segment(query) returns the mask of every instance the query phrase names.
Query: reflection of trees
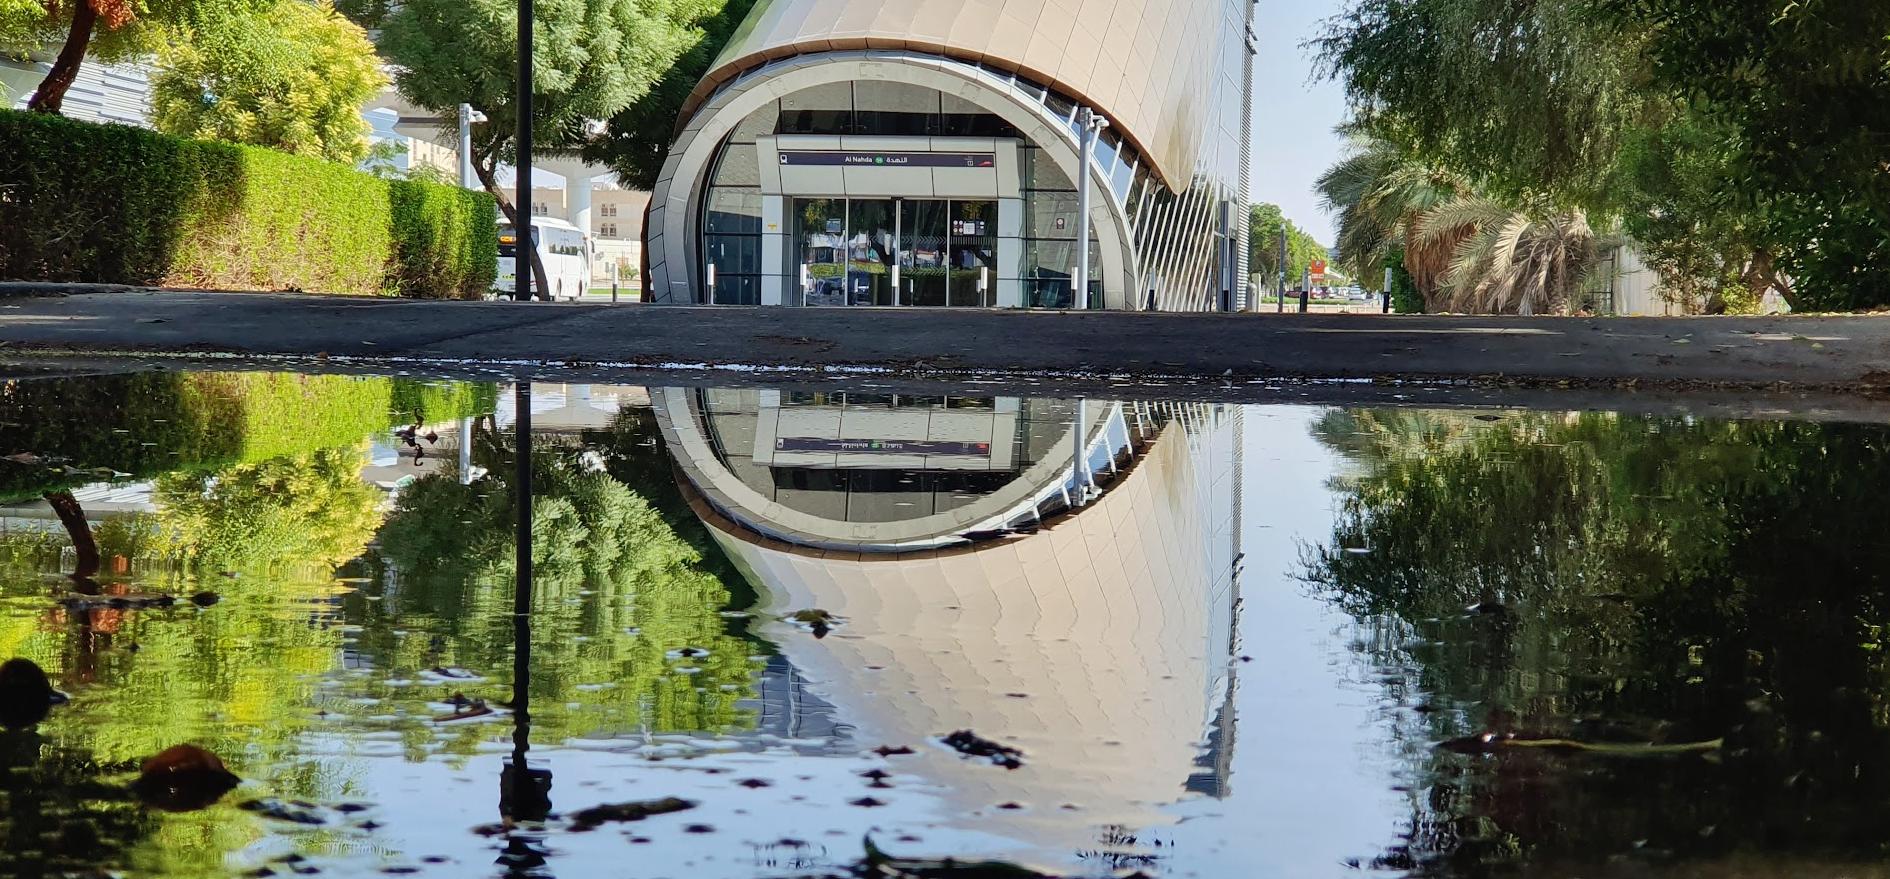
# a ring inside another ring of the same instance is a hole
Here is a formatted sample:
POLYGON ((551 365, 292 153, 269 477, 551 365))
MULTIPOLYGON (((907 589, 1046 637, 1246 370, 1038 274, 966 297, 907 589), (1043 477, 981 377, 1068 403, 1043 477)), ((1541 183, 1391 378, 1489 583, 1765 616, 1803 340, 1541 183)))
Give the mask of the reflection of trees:
POLYGON ((0 495, 14 498, 99 479, 91 468, 105 467, 157 479, 156 515, 94 517, 90 525, 105 556, 123 561, 99 575, 101 596, 58 604, 44 573, 59 570, 61 537, 23 533, 0 534, 0 658, 20 656, 37 661, 74 700, 41 724, 36 742, 5 754, 7 783, 0 785, 0 837, 49 840, 38 852, 60 869, 127 867, 148 875, 204 876, 224 873, 223 854, 249 845, 261 832, 254 815, 228 806, 152 821, 121 785, 142 758, 183 741, 205 746, 265 792, 290 797, 333 798, 345 784, 332 766, 299 755, 302 737, 327 703, 317 681, 336 667, 341 653, 335 568, 357 556, 379 525, 380 494, 359 479, 363 440, 391 424, 468 414, 493 403, 490 386, 430 385, 393 380, 274 375, 150 374, 0 385, 0 444, 48 459, 45 467, 0 467, 0 495), (215 608, 113 606, 120 593, 188 595, 201 590, 221 595, 215 608))
POLYGON ((1750 844, 1783 851, 1880 852, 1890 833, 1868 817, 1890 800, 1890 667, 1884 649, 1890 604, 1890 546, 1880 536, 1890 516, 1890 434, 1877 427, 1836 424, 1629 419, 1599 414, 1514 416, 1489 425, 1458 414, 1356 412, 1331 414, 1317 427, 1320 437, 1355 460, 1359 472, 1340 483, 1342 506, 1330 545, 1307 551, 1306 576, 1368 627, 1366 642, 1390 689, 1414 708, 1399 715, 1421 783, 1410 850, 1387 855, 1390 866, 1412 859, 1438 869, 1596 859, 1637 849, 1717 856, 1750 844), (1678 741, 1727 739, 1718 759, 1631 760, 1518 752, 1474 760, 1435 753, 1427 743, 1486 729, 1588 740, 1678 741))
POLYGON ((225 469, 214 474, 176 473, 158 479, 156 495, 163 531, 179 556, 203 568, 265 568, 286 562, 334 567, 358 557, 380 523, 380 493, 359 478, 366 458, 358 447, 330 449, 225 469))
MULTIPOLYGON (((569 441, 542 439, 533 451, 534 571, 533 706, 533 729, 556 736, 580 735, 604 727, 646 727, 657 731, 729 729, 751 722, 735 703, 749 694, 755 666, 748 643, 729 634, 720 613, 731 597, 721 581, 648 499, 608 473, 601 452, 569 441), (708 651, 702 656, 676 656, 686 648, 708 651)), ((474 453, 488 474, 467 486, 444 474, 422 478, 404 490, 380 537, 395 585, 380 608, 366 608, 364 644, 393 669, 402 672, 457 665, 484 671, 510 668, 514 502, 509 448, 484 430, 474 453), (412 633, 401 639, 386 631, 396 625, 412 633)))
POLYGON ((435 383, 373 377, 311 376, 280 373, 158 373, 0 383, 0 455, 30 452, 71 470, 0 463, 0 500, 36 497, 40 492, 97 481, 100 467, 143 478, 183 470, 209 470, 237 463, 253 463, 324 448, 353 447, 370 435, 393 424, 436 420, 491 411, 496 399, 493 385, 435 383))

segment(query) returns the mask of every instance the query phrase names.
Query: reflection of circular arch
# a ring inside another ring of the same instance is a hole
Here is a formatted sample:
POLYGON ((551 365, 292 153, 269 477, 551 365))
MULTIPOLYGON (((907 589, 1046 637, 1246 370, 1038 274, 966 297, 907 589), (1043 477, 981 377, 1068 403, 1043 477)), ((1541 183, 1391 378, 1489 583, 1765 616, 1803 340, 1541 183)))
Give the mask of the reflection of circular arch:
MULTIPOLYGON (((1013 85, 972 66, 934 56, 899 51, 867 50, 795 56, 759 68, 726 85, 700 107, 676 139, 653 192, 646 234, 652 287, 661 302, 700 303, 700 195, 705 174, 732 128, 768 102, 814 86, 863 80, 887 80, 930 88, 974 103, 1013 124, 1028 141, 1043 148, 1069 180, 1076 180, 1079 149, 1075 133, 1043 105, 1017 93, 1013 85)), ((1104 308, 1127 309, 1137 284, 1132 233, 1125 209, 1115 197, 1108 179, 1091 167, 1092 223, 1101 250, 1104 308)))
POLYGON ((885 554, 816 552, 768 539, 690 498, 712 536, 756 589, 764 633, 808 680, 811 690, 847 720, 860 744, 907 744, 918 750, 893 768, 929 781, 951 826, 1026 839, 1039 850, 1093 847, 1098 825, 1156 826, 1173 820, 1155 807, 1187 796, 1186 790, 1225 788, 1227 755, 1214 752, 1210 729, 1228 708, 1236 596, 1225 520, 1233 510, 1215 505, 1215 454, 1226 452, 1177 419, 1158 430, 1132 468, 1085 510, 1032 534, 936 552, 885 554), (1024 750, 1024 767, 1008 772, 922 743, 967 728, 1024 750), (844 620, 835 635, 817 639, 778 620, 815 607, 844 620), (1021 812, 996 809, 1006 801, 1025 804, 1021 812))
POLYGON ((949 511, 897 522, 868 523, 831 520, 798 510, 762 495, 725 467, 711 439, 704 433, 702 417, 695 407, 695 389, 659 388, 650 390, 651 403, 671 456, 696 492, 719 513, 763 535, 792 544, 848 551, 909 551, 963 544, 967 532, 1002 530, 1035 513, 1049 498, 1090 491, 1091 474, 1110 467, 1133 442, 1122 403, 1093 402, 1085 408, 1095 413, 1084 417, 1083 467, 1078 467, 1073 451, 1073 432, 1060 437, 1043 458, 999 491, 949 511))

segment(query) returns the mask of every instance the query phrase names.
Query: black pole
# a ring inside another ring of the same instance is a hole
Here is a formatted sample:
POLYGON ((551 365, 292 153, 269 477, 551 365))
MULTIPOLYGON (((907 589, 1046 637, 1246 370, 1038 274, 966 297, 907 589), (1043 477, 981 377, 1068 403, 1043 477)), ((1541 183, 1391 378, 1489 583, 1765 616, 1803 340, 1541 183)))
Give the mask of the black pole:
POLYGON ((1286 286, 1286 271, 1288 263, 1288 238, 1283 225, 1278 236, 1278 292, 1277 311, 1283 314, 1286 286))
POLYGON ((517 230, 518 244, 515 248, 515 301, 529 301, 531 296, 536 238, 532 233, 531 218, 532 194, 533 0, 517 0, 518 60, 516 105, 518 110, 515 203, 521 222, 517 230))
MULTIPOLYGON (((501 816, 520 822, 543 821, 550 812, 550 771, 529 768, 531 649, 533 591, 532 516, 533 491, 532 476, 531 384, 522 380, 515 386, 515 459, 514 490, 517 519, 515 541, 514 654, 511 705, 513 716, 513 751, 501 774, 501 816)), ((530 866, 543 863, 542 855, 515 838, 500 862, 515 866, 530 866)))

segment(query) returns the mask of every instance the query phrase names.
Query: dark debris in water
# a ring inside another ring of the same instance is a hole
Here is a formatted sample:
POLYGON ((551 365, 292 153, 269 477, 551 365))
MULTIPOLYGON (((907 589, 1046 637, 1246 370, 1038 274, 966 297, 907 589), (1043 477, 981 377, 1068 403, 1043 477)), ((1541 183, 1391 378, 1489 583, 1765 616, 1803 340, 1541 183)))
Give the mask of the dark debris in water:
POLYGON ((660 799, 593 806, 573 813, 570 830, 578 832, 590 831, 606 823, 641 821, 653 816, 685 811, 696 807, 696 802, 674 797, 666 797, 660 799))
POLYGON ((993 764, 1010 770, 1021 769, 1023 752, 1016 748, 1004 745, 982 737, 969 730, 958 730, 942 738, 942 743, 964 755, 989 759, 993 764))
POLYGON ((319 812, 318 807, 300 802, 290 802, 271 797, 246 800, 238 804, 239 808, 256 813, 264 817, 289 823, 313 826, 320 826, 326 824, 326 820, 319 812))
POLYGON ((216 803, 227 793, 241 784, 241 779, 228 770, 216 754, 195 745, 181 744, 167 749, 142 762, 139 778, 133 783, 133 790, 147 806, 167 812, 187 812, 200 810, 216 803))
POLYGON ((53 688, 46 674, 36 663, 24 658, 13 658, 0 665, 0 725, 10 729, 21 729, 35 725, 46 718, 52 707, 66 703, 67 697, 53 688))

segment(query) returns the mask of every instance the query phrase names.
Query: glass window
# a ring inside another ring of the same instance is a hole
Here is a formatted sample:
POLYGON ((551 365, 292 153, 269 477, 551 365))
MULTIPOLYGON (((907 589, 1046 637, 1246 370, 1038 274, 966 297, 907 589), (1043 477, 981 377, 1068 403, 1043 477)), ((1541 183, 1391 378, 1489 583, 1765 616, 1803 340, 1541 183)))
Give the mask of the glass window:
POLYGON ((1026 199, 1026 207, 1024 237, 1029 238, 1052 239, 1075 239, 1078 216, 1078 196, 1072 192, 1033 192, 1026 199))
POLYGON ((925 136, 939 133, 940 93, 935 90, 903 83, 878 81, 859 81, 854 84, 855 131, 862 134, 897 136, 925 136))
POLYGON ((729 136, 729 141, 733 143, 752 143, 760 136, 773 134, 779 120, 780 112, 779 102, 771 101, 764 105, 737 124, 729 136))
POLYGON ((1055 163, 1044 149, 1019 145, 1019 152, 1021 187, 1026 190, 1051 190, 1074 191, 1075 187, 1068 177, 1055 163))
POLYGON ((705 217, 705 231, 712 233, 736 233, 757 234, 761 233, 761 206, 762 196, 759 190, 729 189, 717 187, 710 190, 709 202, 705 217))
POLYGON ((760 285, 758 277, 720 275, 718 270, 718 276, 712 295, 712 303, 722 305, 760 305, 760 285))
POLYGON ((760 186, 758 148, 755 144, 730 143, 726 145, 718 160, 712 184, 716 186, 760 186))
POLYGON ((852 133, 852 83, 835 83, 805 89, 782 98, 778 132, 788 134, 841 134, 852 133))
POLYGON ((758 235, 735 235, 711 234, 705 236, 707 263, 715 266, 719 275, 739 275, 758 274, 760 270, 760 240, 758 235))

